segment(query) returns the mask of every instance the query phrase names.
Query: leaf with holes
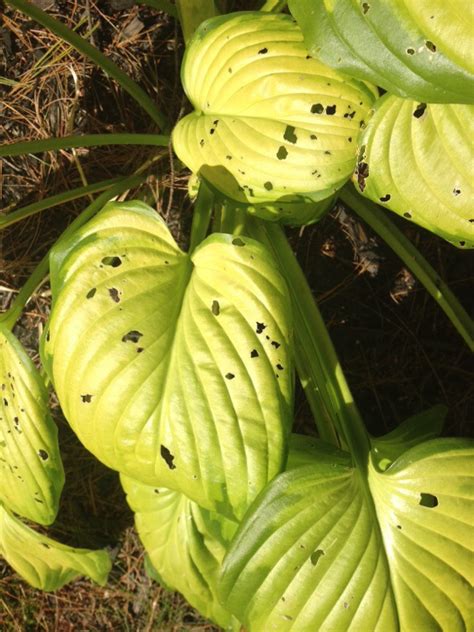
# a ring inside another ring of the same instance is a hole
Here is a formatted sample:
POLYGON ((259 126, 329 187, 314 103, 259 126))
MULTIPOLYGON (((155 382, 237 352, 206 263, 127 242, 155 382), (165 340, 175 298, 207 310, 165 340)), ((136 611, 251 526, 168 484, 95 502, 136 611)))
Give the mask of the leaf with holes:
POLYGON ((64 484, 64 475, 57 438, 57 429, 50 415, 48 407, 48 394, 42 379, 23 347, 11 332, 4 328, 0 329, 0 502, 16 513, 35 522, 46 525, 53 522, 57 514, 60 495, 64 484))
POLYGON ((51 262, 53 307, 43 355, 66 417, 84 445, 106 465, 144 483, 182 491, 201 505, 228 515, 242 516, 251 500, 285 465, 287 436, 292 422, 293 374, 290 346, 291 307, 287 288, 266 248, 251 239, 215 234, 204 241, 191 257, 181 251, 156 213, 141 202, 111 203, 69 241, 58 246, 51 262))
POLYGON ((111 567, 111 561, 109 555, 104 551, 94 551, 86 549, 79 549, 64 545, 34 531, 17 519, 0 504, 0 553, 19 575, 33 587, 47 591, 55 591, 67 583, 81 576, 87 576, 97 583, 104 585, 111 567))
POLYGON ((232 543, 224 563, 220 585, 220 598, 249 631, 270 630, 305 632, 343 630, 371 630, 383 632, 402 630, 472 630, 473 533, 474 497, 473 443, 466 440, 435 439, 411 448, 383 473, 370 461, 367 475, 352 467, 349 455, 340 452, 338 459, 326 449, 315 449, 314 464, 298 467, 277 477, 253 504, 232 543))
POLYGON ((356 0, 290 0, 289 5, 304 34, 307 47, 314 56, 338 70, 343 71, 361 79, 366 79, 399 96, 433 103, 474 103, 474 50, 472 44, 474 12, 474 5, 464 0, 356 0))
POLYGON ((303 223, 320 216, 321 210, 315 203, 331 196, 348 180, 355 164, 355 146, 360 128, 365 125, 375 94, 367 84, 348 78, 307 55, 301 31, 289 16, 248 12, 214 18, 201 25, 187 49, 182 70, 183 86, 195 110, 180 121, 173 131, 173 145, 180 159, 195 173, 199 173, 211 186, 238 204, 251 206, 253 212, 265 218, 279 218, 292 223, 303 223))
POLYGON ((169 588, 181 592, 191 605, 200 611, 202 615, 213 620, 224 628, 230 624, 231 616, 219 602, 216 595, 216 583, 221 564, 229 543, 237 528, 237 523, 229 521, 223 517, 203 509, 180 493, 163 488, 156 488, 145 485, 122 475, 121 480, 127 496, 128 503, 135 514, 135 525, 158 580, 169 588))
POLYGON ((437 234, 459 247, 474 248, 474 216, 472 208, 473 187, 471 169, 474 159, 474 155, 471 140, 474 134, 473 106, 459 105, 428 104, 405 100, 386 94, 377 104, 375 113, 360 139, 359 158, 354 180, 359 191, 369 198, 437 234))

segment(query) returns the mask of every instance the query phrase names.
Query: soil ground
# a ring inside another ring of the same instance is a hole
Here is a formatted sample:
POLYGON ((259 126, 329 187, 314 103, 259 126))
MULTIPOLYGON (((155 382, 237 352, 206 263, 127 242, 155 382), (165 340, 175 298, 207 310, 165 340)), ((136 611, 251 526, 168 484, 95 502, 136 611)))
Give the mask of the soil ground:
MULTIPOLYGON (((474 408, 473 358, 446 317, 393 253, 346 209, 338 207, 316 225, 290 231, 293 244, 323 312, 357 402, 372 434, 383 434, 405 418, 440 402, 449 407, 446 435, 472 435, 474 408)), ((56 402, 52 399, 67 476, 58 522, 49 532, 63 541, 78 546, 109 546, 117 557, 107 588, 97 587, 82 579, 51 595, 30 589, 0 560, 0 629, 7 631, 188 631, 215 630, 179 597, 146 578, 143 568, 143 552, 133 528, 133 516, 127 507, 116 474, 102 466, 82 448, 61 415, 56 402)), ((155 131, 147 118, 115 83, 43 28, 0 3, 0 143, 68 134, 155 131)), ((148 91, 172 122, 187 106, 178 81, 183 46, 175 21, 156 10, 125 0, 34 0, 36 4, 67 23, 113 59, 148 91)), ((131 172, 153 156, 153 149, 111 147, 59 152, 0 160, 0 209, 5 212, 74 187, 131 172)), ((3 232, 0 238, 0 309, 6 309, 36 264, 65 227, 87 204, 83 199, 42 213, 3 232)), ((165 217, 179 242, 185 247, 192 215, 186 193, 187 173, 177 173, 170 151, 163 150, 141 194, 165 217)), ((474 264, 471 252, 461 251, 409 223, 395 217, 395 221, 445 279, 470 313, 474 313, 474 264)), ((49 312, 50 296, 47 283, 34 296, 14 331, 37 362, 37 344, 49 312)), ((299 431, 314 433, 314 426, 302 393, 297 391, 296 422, 299 431)), ((251 1, 238 6, 251 9, 251 1)))

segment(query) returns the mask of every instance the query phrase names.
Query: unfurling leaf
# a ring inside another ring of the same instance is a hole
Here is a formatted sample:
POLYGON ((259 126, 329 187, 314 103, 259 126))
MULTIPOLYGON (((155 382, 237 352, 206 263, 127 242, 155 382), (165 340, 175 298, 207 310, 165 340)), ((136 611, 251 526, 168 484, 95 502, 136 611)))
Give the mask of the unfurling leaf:
POLYGON ((347 181, 355 164, 357 138, 360 128, 366 124, 375 93, 367 84, 348 78, 307 55, 301 31, 288 15, 249 12, 214 18, 201 25, 187 49, 182 71, 183 86, 195 110, 179 122, 173 133, 173 145, 178 156, 193 172, 198 173, 216 189, 239 204, 250 205, 256 214, 295 223, 309 222, 323 212, 315 203, 331 196, 347 181), (312 205, 310 213, 305 203, 312 205))
POLYGON ((216 585, 220 567, 229 543, 235 532, 238 525, 217 514, 204 510, 181 493, 162 488, 156 488, 144 485, 122 475, 121 479, 130 507, 135 513, 135 522, 138 533, 158 579, 169 588, 181 592, 191 605, 200 611, 202 615, 213 620, 224 628, 229 624, 231 616, 219 602, 216 595, 216 585))
POLYGON ((73 548, 59 543, 34 531, 19 521, 8 511, 0 505, 0 553, 21 577, 31 585, 36 588, 47 591, 55 591, 67 583, 81 576, 87 576, 97 583, 104 585, 111 567, 111 561, 109 555, 104 551, 97 551, 73 548))
POLYGON ((293 375, 290 345, 291 308, 287 288, 266 248, 251 239, 219 234, 211 235, 190 257, 180 250, 163 222, 153 210, 139 202, 110 204, 92 221, 54 252, 51 271, 53 308, 43 354, 62 407, 72 427, 86 447, 106 465, 144 483, 181 491, 204 507, 240 517, 265 484, 285 467, 287 438, 292 420, 293 375))
POLYGON ((473 106, 418 103, 386 95, 376 103, 376 110, 360 140, 358 165, 354 177, 358 190, 365 196, 444 238, 459 247, 474 248, 474 214, 472 209, 473 187, 471 169, 474 159, 471 139, 474 134, 473 106))
POLYGON ((474 103, 474 56, 472 42, 473 4, 464 0, 356 0, 290 0, 289 5, 304 34, 307 47, 313 55, 333 67, 358 78, 368 80, 399 96, 435 103, 474 103))
POLYGON ((48 395, 43 381, 33 363, 20 343, 10 331, 2 327, 0 331, 0 502, 16 513, 35 522, 46 525, 53 522, 57 513, 59 500, 64 482, 64 475, 57 438, 57 429, 50 415, 48 407, 48 395))
POLYGON ((473 444, 467 440, 436 439, 416 446, 408 451, 383 473, 370 462, 367 482, 362 473, 352 468, 349 455, 341 452, 337 460, 325 449, 315 449, 313 465, 303 465, 278 476, 250 508, 225 560, 220 585, 221 599, 250 632, 273 629, 303 632, 343 630, 389 632, 401 630, 467 630, 472 628, 473 530, 473 444))

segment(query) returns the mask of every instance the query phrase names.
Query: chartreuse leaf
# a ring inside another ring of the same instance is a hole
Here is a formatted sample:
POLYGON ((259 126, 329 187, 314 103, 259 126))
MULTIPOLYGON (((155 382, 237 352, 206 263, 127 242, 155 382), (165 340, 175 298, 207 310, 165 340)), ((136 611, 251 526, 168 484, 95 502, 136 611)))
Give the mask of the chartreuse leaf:
POLYGON ((442 237, 460 247, 474 247, 474 214, 472 208, 473 187, 471 169, 474 157, 471 139, 474 132, 473 106, 459 105, 428 104, 405 100, 386 94, 376 105, 376 110, 360 140, 359 161, 354 177, 358 190, 366 196, 442 237))
POLYGON ((309 222, 307 202, 314 206, 314 218, 322 212, 314 203, 329 197, 348 179, 355 162, 355 146, 360 127, 364 125, 374 98, 374 91, 364 83, 346 77, 307 55, 301 32, 289 15, 248 12, 217 17, 203 23, 188 46, 182 70, 182 84, 195 110, 179 122, 172 135, 174 148, 179 157, 192 171, 201 175, 217 190, 238 203, 251 206, 256 214, 297 223, 309 222))
POLYGON ((48 395, 42 379, 23 347, 13 334, 5 328, 0 328, 0 503, 4 503, 9 509, 22 516, 41 524, 52 524, 57 513, 59 500, 64 482, 64 475, 57 438, 57 429, 49 413, 48 404, 48 395))
POLYGON ((276 477, 252 505, 232 543, 224 563, 220 584, 220 598, 250 632, 268 630, 308 632, 344 630, 357 632, 364 630, 387 632, 399 630, 472 630, 471 610, 473 570, 473 444, 466 440, 435 439, 411 448, 383 473, 369 462, 368 478, 352 467, 349 455, 341 452, 337 458, 325 449, 314 449, 314 464, 300 466, 276 477))
POLYGON ((65 584, 81 576, 87 576, 97 583, 104 585, 111 567, 111 561, 109 555, 104 551, 94 551, 86 549, 77 549, 59 543, 32 530, 16 518, 4 507, 0 504, 0 554, 24 580, 34 587, 46 591, 54 591, 60 588, 65 584))
POLYGON ((373 450, 373 459, 378 468, 384 470, 408 449, 424 441, 438 437, 441 433, 447 412, 446 406, 442 405, 437 405, 423 412, 413 416, 407 419, 391 432, 383 436, 371 439, 371 443, 373 450))
POLYGON ((367 79, 391 92, 403 97, 438 103, 474 103, 474 54, 472 44, 474 17, 473 4, 462 0, 370 0, 364 2, 357 0, 290 0, 289 5, 305 36, 306 45, 312 54, 331 66, 361 79, 367 79))
POLYGON ((237 528, 237 523, 232 522, 217 514, 204 510, 181 493, 162 488, 153 488, 121 475, 121 479, 130 507, 135 513, 135 522, 138 533, 160 582, 172 589, 181 592, 193 607, 197 608, 204 616, 213 620, 223 627, 229 626, 231 616, 218 601, 216 594, 217 577, 228 545, 237 528))
POLYGON ((57 248, 51 262, 53 308, 43 355, 66 417, 84 445, 106 465, 144 483, 182 491, 202 506, 241 517, 252 499, 285 466, 287 437, 292 419, 293 372, 290 351, 291 306, 285 284, 266 248, 251 239, 219 234, 212 235, 189 256, 180 250, 156 213, 141 202, 111 203, 89 223, 57 248))

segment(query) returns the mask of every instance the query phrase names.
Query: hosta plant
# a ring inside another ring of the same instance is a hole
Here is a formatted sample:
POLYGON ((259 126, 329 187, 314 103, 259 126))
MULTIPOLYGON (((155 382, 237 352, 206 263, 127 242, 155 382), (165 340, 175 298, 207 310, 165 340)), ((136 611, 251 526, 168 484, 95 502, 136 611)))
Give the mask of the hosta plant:
MULTIPOLYGON (((468 344, 473 347, 473 323, 444 283, 387 216, 365 197, 435 232, 460 247, 472 247, 474 227, 467 202, 471 189, 467 169, 472 151, 460 129, 471 121, 470 62, 464 27, 458 25, 459 48, 439 25, 452 9, 440 3, 335 2, 289 2, 295 18, 277 12, 283 3, 265 2, 264 11, 215 16, 198 27, 193 1, 177 3, 188 42, 181 77, 193 109, 175 127, 171 137, 176 154, 191 169, 198 183, 189 252, 182 251, 157 213, 141 200, 104 203, 142 181, 147 164, 129 180, 100 183, 104 190, 52 249, 2 320, 0 358, 5 376, 4 432, 0 448, 0 552, 28 582, 51 591, 82 573, 102 583, 111 563, 106 553, 68 549, 25 527, 14 514, 48 525, 54 519, 63 479, 55 428, 48 414, 44 382, 10 331, 29 296, 49 269, 53 309, 41 345, 41 359, 67 420, 85 447, 119 475, 147 554, 147 570, 154 579, 182 592, 189 602, 222 627, 252 631, 467 630, 472 629, 473 445, 469 440, 439 438, 445 410, 438 407, 411 418, 385 437, 369 437, 307 283, 279 224, 316 222, 338 197, 357 211, 399 254, 441 306, 468 344), (319 439, 292 434, 295 365, 315 418, 319 439), (379 87, 390 92, 379 98, 379 87)), ((162 130, 166 123, 147 96, 89 45, 24 0, 9 1, 58 33, 122 83, 162 130)), ((80 138, 5 146, 0 155, 80 145, 80 138)), ((111 136, 108 141, 166 145, 167 135, 111 136)), ((16 213, 6 224, 39 210, 37 206, 16 213)), ((108 142, 102 136, 81 139, 87 145, 108 142)), ((213 2, 202 8, 207 17, 216 14, 213 2)))

